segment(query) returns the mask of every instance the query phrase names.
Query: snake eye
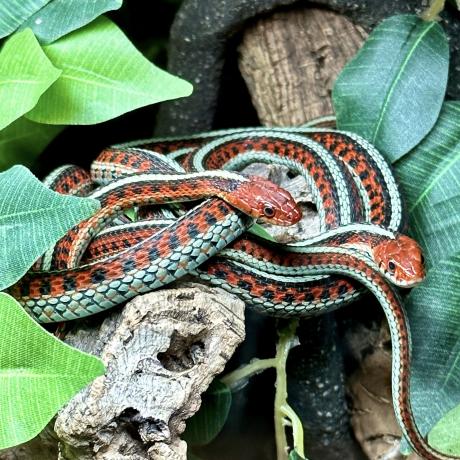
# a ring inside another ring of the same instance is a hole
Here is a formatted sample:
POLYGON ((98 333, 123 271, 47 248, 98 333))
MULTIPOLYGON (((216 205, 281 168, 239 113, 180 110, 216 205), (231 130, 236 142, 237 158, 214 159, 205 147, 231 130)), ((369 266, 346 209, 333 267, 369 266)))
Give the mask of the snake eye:
POLYGON ((395 271, 396 267, 395 263, 392 261, 391 260, 388 264, 388 268, 391 273, 393 273, 395 271))
POLYGON ((269 218, 272 218, 275 214, 275 210, 269 205, 265 205, 263 211, 264 215, 269 218))

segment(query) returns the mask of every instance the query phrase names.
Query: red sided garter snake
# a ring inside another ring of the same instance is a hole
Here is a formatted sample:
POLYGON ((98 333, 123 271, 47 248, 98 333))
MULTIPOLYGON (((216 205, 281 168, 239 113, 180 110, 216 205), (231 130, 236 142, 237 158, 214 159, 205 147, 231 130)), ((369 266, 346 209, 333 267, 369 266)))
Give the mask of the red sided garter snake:
MULTIPOLYGON (((410 404, 410 341, 408 325, 401 302, 391 283, 405 287, 421 281, 424 275, 421 251, 413 240, 399 233, 404 227, 401 200, 390 168, 374 148, 358 136, 326 129, 290 128, 232 130, 174 139, 153 139, 107 149, 96 159, 94 176, 110 195, 111 184, 125 180, 125 184, 136 185, 136 179, 160 167, 163 174, 183 176, 184 171, 173 162, 177 160, 197 177, 205 177, 209 170, 238 169, 253 161, 280 163, 303 175, 312 189, 321 220, 321 235, 302 242, 280 246, 248 237, 237 238, 249 224, 249 219, 226 203, 216 199, 207 200, 172 223, 168 219, 122 224, 98 233, 125 204, 114 203, 114 210, 93 233, 80 233, 78 229, 68 235, 48 259, 61 271, 30 272, 12 291, 31 314, 41 321, 59 321, 87 315, 110 307, 139 292, 145 292, 146 278, 150 289, 159 287, 190 271, 240 296, 259 310, 282 316, 307 316, 328 311, 354 299, 363 285, 373 292, 382 305, 390 326, 393 348, 393 398, 396 415, 405 435, 414 449, 429 460, 454 458, 435 451, 426 443, 416 427, 410 404), (72 242, 78 239, 89 246, 83 266, 79 261, 85 248, 72 242), (209 243, 204 255, 193 245, 197 240, 209 243), (194 264, 184 263, 184 252, 196 254, 194 264), (63 268, 68 262, 66 251, 58 251, 68 244, 72 268, 63 268), (123 242, 105 250, 108 240, 123 242), (190 226, 190 222, 205 222, 204 226, 190 226), (145 247, 144 255, 138 259, 135 254, 145 247), (111 273, 107 268, 113 263, 119 264, 111 273), (159 247, 169 256, 160 258, 159 247), (210 256, 220 251, 219 256, 207 262, 210 256)), ((141 205, 163 202, 149 200, 135 203, 141 205)), ((105 198, 104 191, 96 190, 93 194, 105 198)), ((175 179, 169 178, 169 184, 173 187, 175 179)), ((277 198, 271 208, 277 210, 277 198)))

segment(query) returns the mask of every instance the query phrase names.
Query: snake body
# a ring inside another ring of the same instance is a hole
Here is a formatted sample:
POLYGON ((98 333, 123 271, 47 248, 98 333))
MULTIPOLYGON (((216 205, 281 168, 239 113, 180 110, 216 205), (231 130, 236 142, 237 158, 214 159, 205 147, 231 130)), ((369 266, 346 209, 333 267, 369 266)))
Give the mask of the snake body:
MULTIPOLYGON (((238 169, 253 161, 280 163, 303 175, 312 189, 321 220, 321 234, 306 241, 280 246, 249 237, 236 238, 253 222, 243 212, 217 198, 209 199, 191 210, 179 207, 159 220, 132 223, 122 219, 119 225, 99 232, 108 221, 116 217, 122 207, 134 202, 133 198, 122 205, 115 200, 108 217, 97 227, 96 221, 76 229, 60 242, 48 261, 53 266, 66 267, 58 271, 29 272, 11 291, 35 318, 43 322, 73 319, 104 310, 136 294, 160 287, 186 273, 192 273, 235 293, 260 310, 282 316, 309 316, 333 309, 356 298, 364 286, 374 294, 382 305, 390 326, 393 347, 392 380, 393 399, 396 415, 406 437, 415 451, 428 460, 445 460, 453 458, 431 449, 418 431, 410 404, 410 334, 401 301, 390 283, 407 287, 421 281, 424 275, 421 251, 414 241, 398 232, 405 229, 400 195, 389 166, 376 150, 364 140, 352 134, 324 129, 291 128, 253 129, 246 128, 201 134, 187 138, 156 139, 116 146, 103 152, 94 163, 93 178, 112 191, 115 184, 136 184, 136 179, 155 170, 184 179, 190 174, 205 176, 209 170, 238 169), (174 222, 174 213, 181 216, 174 222)), ((76 188, 89 192, 78 173, 67 183, 68 192, 76 188)), ((101 189, 93 193, 102 197, 101 189)), ((137 204, 157 202, 145 200, 137 204)))

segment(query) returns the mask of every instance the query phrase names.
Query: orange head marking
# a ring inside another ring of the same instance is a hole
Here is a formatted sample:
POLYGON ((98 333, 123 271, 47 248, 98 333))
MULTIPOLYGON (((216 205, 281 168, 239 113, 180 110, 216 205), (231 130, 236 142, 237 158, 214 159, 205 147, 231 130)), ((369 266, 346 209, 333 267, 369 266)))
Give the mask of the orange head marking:
POLYGON ((302 218, 302 212, 290 194, 285 190, 271 182, 258 176, 249 176, 250 180, 239 185, 238 189, 232 193, 232 199, 234 206, 261 222, 285 226, 291 225, 296 223, 302 218))
POLYGON ((377 245, 373 248, 374 258, 382 273, 392 282, 398 286, 403 287, 411 287, 423 281, 425 274, 423 255, 420 246, 412 239, 402 234, 398 234, 395 239, 388 239, 377 245))

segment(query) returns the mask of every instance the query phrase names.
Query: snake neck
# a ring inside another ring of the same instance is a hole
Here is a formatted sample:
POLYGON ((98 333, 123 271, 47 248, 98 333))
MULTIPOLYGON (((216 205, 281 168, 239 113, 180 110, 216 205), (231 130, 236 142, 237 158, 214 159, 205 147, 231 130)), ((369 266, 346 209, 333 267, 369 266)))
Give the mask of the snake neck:
POLYGON ((392 396, 396 416, 403 432, 412 447, 419 455, 428 460, 451 460, 460 458, 446 455, 432 448, 424 439, 417 427, 411 406, 410 389, 411 343, 409 324, 401 300, 396 292, 363 254, 348 249, 331 247, 327 248, 310 247, 306 248, 306 252, 302 253, 304 264, 308 262, 306 274, 313 275, 334 274, 346 276, 360 282, 372 292, 382 306, 388 322, 391 335, 392 347, 392 396))

